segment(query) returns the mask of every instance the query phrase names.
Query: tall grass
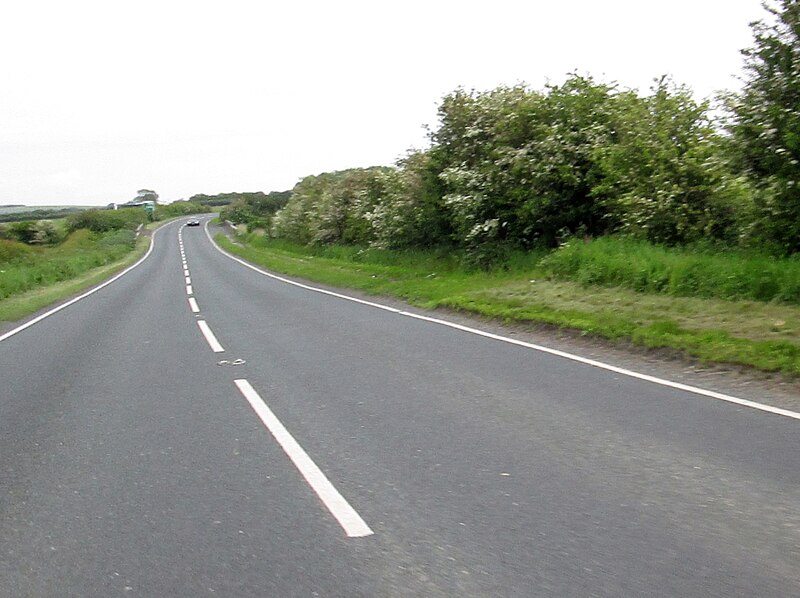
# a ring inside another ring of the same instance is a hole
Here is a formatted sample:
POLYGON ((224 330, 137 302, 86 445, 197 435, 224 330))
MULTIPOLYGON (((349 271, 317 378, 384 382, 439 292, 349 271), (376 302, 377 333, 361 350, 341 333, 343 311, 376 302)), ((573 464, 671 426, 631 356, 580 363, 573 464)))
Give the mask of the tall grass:
POLYGON ((728 299, 733 300, 745 299, 800 304, 800 259, 792 258, 780 259, 760 254, 727 250, 723 252, 706 249, 679 248, 667 248, 625 238, 606 237, 588 241, 574 240, 549 255, 539 265, 553 278, 576 281, 588 285, 620 286, 641 292, 666 294, 674 296, 728 299))
POLYGON ((0 300, 40 287, 77 277, 94 268, 100 267, 120 259, 135 247, 135 233, 129 230, 118 230, 103 234, 92 233, 84 228, 73 233, 59 246, 31 248, 21 244, 0 240, 0 300))
MULTIPOLYGON (((417 270, 427 273, 436 272, 451 272, 473 273, 474 269, 462 250, 444 246, 435 248, 394 250, 346 245, 304 245, 281 239, 271 239, 255 232, 243 236, 242 240, 250 247, 284 252, 290 254, 348 262, 417 270)), ((537 267, 538 263, 547 252, 529 252, 519 251, 509 253, 502 267, 496 269, 494 274, 503 276, 509 273, 527 272, 537 267)))

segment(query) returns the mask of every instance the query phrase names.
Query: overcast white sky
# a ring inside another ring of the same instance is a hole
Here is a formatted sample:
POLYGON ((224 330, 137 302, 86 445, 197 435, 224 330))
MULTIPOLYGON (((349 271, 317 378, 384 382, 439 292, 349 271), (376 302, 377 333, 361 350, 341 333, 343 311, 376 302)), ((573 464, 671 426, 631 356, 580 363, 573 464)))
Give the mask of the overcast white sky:
POLYGON ((55 205, 99 205, 130 200, 140 188, 155 189, 166 202, 200 193, 286 190, 306 175, 351 167, 391 164, 411 147, 426 147, 425 124, 435 126, 439 99, 459 86, 483 91, 523 81, 540 90, 548 80, 558 84, 570 70, 645 91, 663 73, 691 87, 699 99, 721 89, 736 89, 743 65, 739 50, 752 44, 749 22, 766 16, 758 0, 493 0, 315 1, 169 0, 125 2, 85 0, 7 0, 0 16, 0 204, 55 205))

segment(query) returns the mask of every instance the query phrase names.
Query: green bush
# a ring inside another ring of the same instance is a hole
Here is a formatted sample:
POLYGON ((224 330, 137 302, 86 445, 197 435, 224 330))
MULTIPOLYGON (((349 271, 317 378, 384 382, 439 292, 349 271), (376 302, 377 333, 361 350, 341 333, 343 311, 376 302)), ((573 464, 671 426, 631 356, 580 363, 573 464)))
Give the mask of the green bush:
POLYGON ((133 230, 150 219, 145 209, 138 208, 124 208, 116 210, 90 210, 74 214, 67 217, 68 230, 72 232, 81 229, 87 229, 97 233, 103 233, 114 230, 125 229, 133 230))
POLYGON ((212 211, 210 206, 190 201, 176 201, 172 203, 164 205, 157 205, 155 211, 155 220, 161 220, 176 217, 202 213, 207 213, 212 211))
POLYGON ((135 232, 128 230, 115 230, 105 233, 93 233, 85 228, 72 233, 61 245, 53 247, 44 247, 30 248, 25 245, 6 240, 0 240, 0 296, 0 300, 10 296, 26 292, 38 287, 64 281, 81 275, 90 270, 118 260, 131 251, 135 245, 135 232))
POLYGON ((28 245, 16 241, 0 238, 0 263, 9 262, 13 260, 24 258, 31 254, 32 250, 28 245))

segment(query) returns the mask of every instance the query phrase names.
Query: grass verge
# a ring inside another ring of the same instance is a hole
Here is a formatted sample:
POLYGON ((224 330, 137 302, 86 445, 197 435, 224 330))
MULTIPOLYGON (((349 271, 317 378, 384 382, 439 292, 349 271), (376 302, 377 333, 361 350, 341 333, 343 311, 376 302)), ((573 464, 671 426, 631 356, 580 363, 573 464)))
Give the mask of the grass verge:
POLYGON ((52 304, 88 289, 102 282, 130 265, 140 258, 146 251, 149 245, 149 238, 139 236, 134 249, 118 260, 86 271, 79 275, 56 283, 38 287, 23 293, 13 295, 0 301, 0 323, 17 321, 38 311, 52 304))
POLYGON ((397 297, 424 308, 446 307, 516 323, 549 325, 615 340, 623 340, 645 348, 671 349, 705 362, 735 364, 797 376, 800 372, 800 306, 746 300, 736 301, 642 293, 625 288, 588 285, 579 282, 546 280, 547 273, 538 265, 541 255, 518 261, 510 271, 490 273, 463 271, 451 257, 421 252, 360 251, 350 248, 314 249, 269 241, 252 236, 241 239, 242 244, 235 244, 222 234, 215 239, 227 251, 272 270, 338 287, 355 288, 371 294, 397 297))

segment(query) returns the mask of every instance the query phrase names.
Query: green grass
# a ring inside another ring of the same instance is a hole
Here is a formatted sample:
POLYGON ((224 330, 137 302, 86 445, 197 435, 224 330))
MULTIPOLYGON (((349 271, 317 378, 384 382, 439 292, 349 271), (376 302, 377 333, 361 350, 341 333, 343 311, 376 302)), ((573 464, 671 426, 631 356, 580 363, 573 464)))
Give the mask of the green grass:
POLYGON ((121 259, 103 266, 91 269, 71 279, 41 287, 0 301, 0 322, 14 322, 50 305, 95 286, 132 264, 145 253, 150 242, 145 238, 141 238, 137 241, 136 248, 121 259))
POLYGON ((800 374, 800 307, 784 303, 681 296, 667 293, 645 293, 626 288, 593 285, 584 280, 550 280, 551 270, 540 265, 542 255, 515 256, 508 270, 488 273, 464 271, 457 256, 427 252, 393 252, 342 247, 310 248, 248 236, 238 245, 219 234, 216 241, 228 251, 273 270, 338 287, 359 289, 371 294, 397 297, 426 308, 441 307, 465 311, 513 323, 555 326, 610 339, 626 341, 645 348, 672 349, 705 362, 735 364, 795 375, 800 374))
MULTIPOLYGON (((23 255, 0 261, 0 300, 38 288, 78 277, 91 270, 120 260, 134 248, 135 240, 135 232, 125 230, 115 231, 102 235, 95 235, 85 230, 79 230, 72 234, 60 245, 53 247, 40 247, 32 248, 23 255)), ((13 255, 13 247, 5 242, 6 250, 4 254, 13 255)))
POLYGON ((63 243, 54 247, 32 247, 8 241, 0 241, 0 321, 16 321, 52 303, 97 284, 132 263, 146 251, 150 241, 143 238, 136 240, 132 231, 115 231, 100 236, 82 230, 74 233, 63 243))
POLYGON ((572 280, 591 285, 622 286, 639 292, 662 293, 676 296, 773 301, 800 304, 800 258, 776 258, 765 255, 732 250, 720 251, 666 248, 623 238, 605 237, 586 242, 575 240, 551 254, 541 264, 549 276, 564 280, 572 280))

